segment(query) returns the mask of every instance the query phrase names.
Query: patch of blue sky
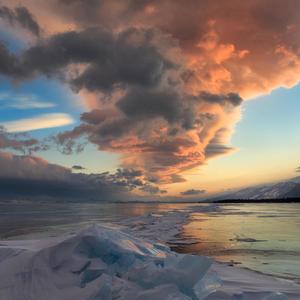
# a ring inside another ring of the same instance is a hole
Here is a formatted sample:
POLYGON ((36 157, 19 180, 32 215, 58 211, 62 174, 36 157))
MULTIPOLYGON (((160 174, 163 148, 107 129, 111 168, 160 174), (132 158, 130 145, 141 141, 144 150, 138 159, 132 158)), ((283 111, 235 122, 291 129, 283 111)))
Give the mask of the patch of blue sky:
MULTIPOLYGON (((63 85, 55 80, 43 77, 40 77, 31 81, 27 81, 17 84, 12 84, 9 80, 1 79, 0 88, 0 123, 1 123, 23 119, 33 118, 45 114, 53 114, 62 113, 70 115, 75 121, 75 126, 79 121, 80 113, 82 112, 82 108, 79 104, 79 97, 71 91, 68 87, 63 85)), ((43 132, 38 132, 36 131, 32 134, 39 136, 47 135, 52 132, 56 132, 58 128, 43 129, 43 132)))
POLYGON ((243 103, 243 116, 241 121, 237 126, 236 131, 232 139, 232 144, 239 147, 257 150, 261 148, 268 149, 277 149, 281 147, 294 146, 300 146, 299 134, 300 130, 300 120, 299 116, 300 108, 300 84, 290 89, 282 88, 277 89, 268 95, 262 96, 254 100, 243 103))
POLYGON ((38 155, 51 162, 57 164, 70 168, 74 165, 81 165, 86 169, 82 172, 91 173, 99 173, 107 171, 113 172, 119 167, 120 161, 120 155, 115 153, 111 153, 103 151, 99 151, 95 145, 88 143, 83 152, 77 153, 73 153, 70 155, 63 154, 55 149, 54 144, 51 149, 47 151, 42 151, 35 154, 38 155))
POLYGON ((243 115, 241 121, 237 124, 234 135, 231 140, 231 144, 240 150, 231 155, 223 156, 216 160, 212 160, 209 164, 210 169, 214 170, 230 170, 230 174, 236 174, 235 181, 245 177, 244 181, 245 185, 249 185, 250 180, 260 182, 268 182, 279 179, 289 178, 297 175, 295 169, 299 166, 300 160, 299 156, 300 146, 299 131, 300 133, 300 120, 299 116, 300 108, 300 84, 290 89, 282 88, 277 89, 268 95, 262 96, 243 104, 243 115))

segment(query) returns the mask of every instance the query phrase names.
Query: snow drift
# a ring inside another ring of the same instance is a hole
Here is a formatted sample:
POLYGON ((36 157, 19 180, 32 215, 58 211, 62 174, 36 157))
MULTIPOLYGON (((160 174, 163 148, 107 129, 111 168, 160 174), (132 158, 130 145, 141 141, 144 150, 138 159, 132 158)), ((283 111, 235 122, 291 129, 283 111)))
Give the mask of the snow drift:
MULTIPOLYGON (((218 290, 220 286, 220 281, 214 272, 209 271, 212 261, 206 257, 180 254, 173 253, 168 247, 158 243, 151 243, 134 237, 116 228, 104 226, 93 226, 77 234, 67 235, 60 239, 54 238, 42 241, 5 242, 0 245, 0 300, 110 300, 114 299, 125 300, 194 300, 251 299, 243 297, 243 293, 232 297, 218 290)), ((287 299, 284 295, 272 293, 260 299, 268 300, 283 300, 287 299)))

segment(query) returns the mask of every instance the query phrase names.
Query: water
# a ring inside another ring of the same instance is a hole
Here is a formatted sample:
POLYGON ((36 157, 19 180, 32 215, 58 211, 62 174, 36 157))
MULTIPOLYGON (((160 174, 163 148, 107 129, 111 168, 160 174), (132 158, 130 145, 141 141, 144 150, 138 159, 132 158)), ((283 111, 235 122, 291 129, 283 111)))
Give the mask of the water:
MULTIPOLYGON (((191 213, 190 222, 184 226, 182 234, 183 238, 196 240, 194 244, 176 247, 176 251, 200 254, 204 254, 212 257, 221 262, 226 262, 276 276, 300 280, 300 204, 239 204, 230 205, 224 204, 222 212, 212 213, 191 213)), ((142 215, 146 213, 160 213, 172 210, 185 210, 192 204, 142 204, 138 203, 114 204, 105 203, 99 204, 75 203, 40 203, 32 204, 0 203, 0 239, 30 238, 56 235, 71 229, 75 229, 97 222, 107 222, 116 223, 125 218, 142 215)))
POLYGON ((224 212, 218 213, 192 213, 190 222, 184 227, 183 236, 196 239, 197 243, 178 248, 177 250, 185 252, 208 255, 212 257, 218 261, 225 262, 280 277, 294 279, 298 282, 300 281, 300 203, 296 204, 245 204, 223 205, 224 212))
POLYGON ((33 238, 37 238, 54 235, 74 229, 81 228, 90 224, 104 222, 116 223, 121 220, 130 217, 140 216, 152 212, 161 213, 166 211, 184 209, 190 205, 184 204, 158 204, 128 203, 62 203, 57 202, 53 203, 49 202, 37 203, 0 203, 0 239, 33 238))

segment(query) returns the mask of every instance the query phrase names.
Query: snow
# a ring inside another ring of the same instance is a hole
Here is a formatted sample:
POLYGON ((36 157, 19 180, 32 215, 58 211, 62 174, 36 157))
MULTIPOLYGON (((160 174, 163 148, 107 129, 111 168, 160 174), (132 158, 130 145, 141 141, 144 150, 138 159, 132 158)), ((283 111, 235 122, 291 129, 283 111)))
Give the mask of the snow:
POLYGON ((296 177, 289 180, 281 182, 264 185, 254 186, 245 188, 233 192, 229 192, 217 196, 216 199, 220 200, 227 199, 251 199, 255 200, 269 199, 284 198, 299 185, 300 181, 300 177, 296 177))
POLYGON ((2 243, 0 250, 0 299, 11 299, 63 300, 130 299, 202 299, 195 295, 201 295, 201 281, 211 265, 211 260, 206 257, 187 255, 179 255, 171 251, 164 245, 144 241, 127 234, 116 228, 98 225, 89 228, 73 236, 69 235, 62 238, 40 243, 35 241, 36 246, 34 250, 30 241, 27 246, 25 241, 19 245, 10 242, 2 243))
POLYGON ((187 221, 190 211, 204 210, 217 213, 221 208, 215 205, 205 207, 197 207, 186 210, 169 212, 159 215, 151 214, 122 222, 122 226, 98 224, 76 233, 69 233, 62 236, 38 240, 4 241, 0 243, 0 300, 114 300, 228 300, 300 300, 300 287, 295 283, 260 274, 247 270, 223 265, 212 261, 207 257, 173 253, 164 242, 183 243, 178 236, 183 224, 187 221))

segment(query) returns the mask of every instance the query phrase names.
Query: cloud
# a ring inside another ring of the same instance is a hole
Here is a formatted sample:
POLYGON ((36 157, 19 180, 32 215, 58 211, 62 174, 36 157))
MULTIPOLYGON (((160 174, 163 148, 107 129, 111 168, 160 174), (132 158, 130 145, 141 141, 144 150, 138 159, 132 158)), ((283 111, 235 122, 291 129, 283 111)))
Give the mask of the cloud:
POLYGON ((99 174, 92 174, 74 173, 69 169, 59 165, 53 164, 39 157, 27 155, 20 156, 5 152, 0 152, 0 198, 7 199, 27 199, 31 200, 38 199, 38 200, 45 199, 76 200, 82 201, 93 200, 99 201, 126 200, 140 199, 143 197, 141 193, 133 193, 133 191, 141 191, 152 194, 165 193, 145 180, 141 172, 133 169, 119 169, 114 173, 107 172, 99 174))
POLYGON ((24 79, 29 79, 38 74, 43 74, 48 76, 55 75, 61 77, 66 67, 70 65, 81 64, 81 69, 76 69, 72 72, 65 72, 65 78, 75 90, 79 90, 85 88, 91 91, 110 91, 117 86, 124 87, 129 84, 137 84, 145 86, 153 86, 159 82, 164 71, 174 67, 166 57, 163 57, 156 45, 168 37, 149 29, 141 29, 131 28, 127 30, 116 33, 98 27, 96 28, 91 28, 80 31, 72 31, 56 34, 48 38, 39 40, 37 44, 24 51, 19 57, 9 53, 5 46, 1 44, 0 53, 0 73, 14 78, 19 80, 24 79))
POLYGON ((300 167, 297 167, 296 170, 296 172, 300 172, 300 167))
POLYGON ((76 148, 76 140, 82 137, 97 145, 100 150, 118 152, 123 154, 123 167, 132 167, 137 166, 143 169, 149 177, 158 176, 162 182, 178 182, 177 174, 183 171, 203 164, 208 157, 224 154, 233 151, 232 147, 226 145, 231 132, 231 121, 235 119, 235 115, 238 108, 237 104, 227 100, 228 95, 212 95, 215 99, 213 103, 209 102, 200 95, 190 95, 179 89, 169 86, 169 88, 160 88, 152 89, 141 87, 135 87, 130 89, 114 103, 108 103, 107 108, 98 109, 82 114, 81 118, 82 124, 70 131, 57 135, 57 143, 63 146, 63 152, 70 153, 76 148))
POLYGON ((298 83, 299 65, 298 45, 299 43, 299 20, 298 11, 300 5, 297 0, 282 1, 278 0, 257 0, 245 2, 236 0, 225 1, 217 4, 209 0, 191 0, 185 1, 175 0, 126 0, 121 2, 117 0, 102 1, 98 0, 80 1, 56 0, 43 9, 79 28, 85 28, 100 25, 115 30, 131 27, 140 27, 155 28, 174 37, 183 53, 189 67, 190 80, 190 88, 197 90, 203 90, 215 93, 224 93, 237 92, 244 98, 252 97, 262 93, 266 93, 279 86, 290 86, 298 83))
POLYGON ((213 158, 213 157, 231 153, 237 151, 237 149, 231 146, 225 144, 224 141, 228 140, 228 136, 230 136, 231 132, 226 128, 221 128, 216 131, 214 136, 210 141, 205 150, 205 155, 207 159, 213 158))
POLYGON ((10 53, 3 44, 0 48, 0 73, 17 81, 28 80, 40 75, 58 78, 82 96, 88 109, 81 117, 81 124, 72 130, 62 133, 55 138, 63 153, 83 150, 82 138, 96 145, 100 150, 121 153, 121 166, 128 169, 135 167, 142 169, 146 177, 158 179, 162 183, 183 181, 182 172, 206 163, 208 159, 231 153, 236 150, 229 142, 236 123, 240 118, 240 107, 242 100, 268 92, 280 86, 290 87, 299 82, 300 65, 299 54, 300 2, 293 0, 283 2, 278 0, 224 1, 216 5, 214 1, 200 0, 179 1, 175 0, 142 0, 108 1, 54 0, 50 3, 35 1, 28 2, 28 8, 34 11, 39 21, 43 22, 42 16, 46 15, 50 27, 43 37, 31 44, 18 55, 10 53), (49 20, 56 20, 58 25, 51 28, 54 22, 49 20))
POLYGON ((226 95, 218 94, 214 94, 206 92, 201 92, 199 96, 204 100, 211 103, 223 103, 227 102, 230 103, 235 106, 239 106, 242 103, 243 99, 238 94, 234 93, 230 93, 226 95))
POLYGON ((31 153, 37 151, 45 150, 49 149, 47 145, 42 143, 36 139, 34 139, 30 137, 25 134, 21 134, 9 133, 5 131, 3 127, 0 126, 0 150, 3 149, 8 149, 18 151, 24 153, 31 153))
POLYGON ((42 129, 49 128, 60 127, 68 125, 73 124, 74 122, 73 118, 69 115, 64 113, 53 113, 51 114, 45 114, 30 118, 25 119, 21 119, 14 121, 9 121, 1 123, 1 127, 2 126, 9 132, 25 132, 42 129))
MULTIPOLYGON (((85 30, 60 33, 38 41, 36 45, 30 47, 19 56, 12 56, 4 51, 5 55, 15 62, 10 70, 3 69, 3 73, 19 79, 28 78, 40 74, 62 78, 76 90, 83 90, 98 96, 97 104, 98 109, 82 114, 82 124, 70 132, 63 133, 56 139, 63 147, 63 153, 71 153, 73 149, 82 150, 82 144, 76 144, 76 139, 85 136, 88 141, 97 145, 100 150, 119 152, 123 154, 122 164, 125 168, 140 167, 144 169, 148 176, 159 176, 163 182, 174 182, 176 173, 204 164, 205 158, 205 149, 218 130, 222 128, 231 129, 236 119, 230 116, 236 114, 243 99, 237 93, 219 94, 202 91, 191 93, 186 87, 184 74, 187 70, 181 59, 181 52, 173 38, 155 29, 129 28, 116 33, 100 27, 85 30)), ((38 119, 13 121, 2 124, 10 131, 22 131, 66 125, 72 122, 68 116, 56 115, 48 115, 38 119)), ((223 147, 228 142, 223 138, 223 147)))
POLYGON ((193 196, 200 195, 206 193, 206 190, 191 189, 181 192, 181 195, 186 196, 193 196))
POLYGON ((78 200, 83 201, 87 200, 108 201, 115 199, 119 196, 122 199, 126 198, 126 189, 107 182, 101 176, 74 174, 68 169, 57 165, 51 164, 41 158, 29 156, 17 156, 0 152, 0 161, 2 167, 0 173, 0 198, 9 199, 25 199, 34 200, 51 199, 70 200, 74 201, 78 200))
POLYGON ((9 52, 5 45, 3 45, 0 41, 0 75, 8 76, 13 78, 18 77, 19 77, 22 72, 20 68, 19 62, 17 57, 9 52))
POLYGON ((36 36, 40 35, 41 30, 38 24, 33 16, 26 7, 22 6, 19 6, 13 9, 10 8, 6 6, 0 6, 0 18, 6 21, 11 25, 14 26, 18 26, 26 29, 36 36))
MULTIPOLYGON (((33 10, 41 22, 47 22, 51 32, 56 32, 59 24, 63 31, 64 26, 78 30, 86 30, 92 27, 103 27, 115 32, 131 27, 143 27, 158 30, 171 37, 178 45, 188 70, 185 74, 190 89, 197 91, 207 91, 218 94, 236 92, 246 98, 271 91, 279 86, 292 86, 298 82, 299 64, 298 46, 299 42, 299 25, 298 10, 300 6, 298 0, 288 0, 284 3, 279 0, 256 0, 248 2, 234 0, 221 2, 217 5, 209 0, 190 0, 186 2, 169 0, 157 1, 126 0, 121 2, 117 0, 104 1, 96 0, 85 1, 75 0, 53 0, 46 4, 39 1, 27 1, 28 9, 33 10), (54 19, 58 26, 53 25, 54 19)), ((2 3, 17 3, 17 1, 7 0, 2 3)))
POLYGON ((8 107, 12 108, 25 110, 28 109, 38 109, 51 108, 56 106, 56 104, 51 102, 45 101, 44 101, 40 99, 34 95, 30 94, 19 94, 9 93, 5 93, 1 95, 0 96, 0 101, 2 101, 1 104, 3 103, 2 107, 8 107))
POLYGON ((73 165, 72 168, 73 170, 82 171, 80 170, 85 170, 86 168, 80 165, 73 165))

